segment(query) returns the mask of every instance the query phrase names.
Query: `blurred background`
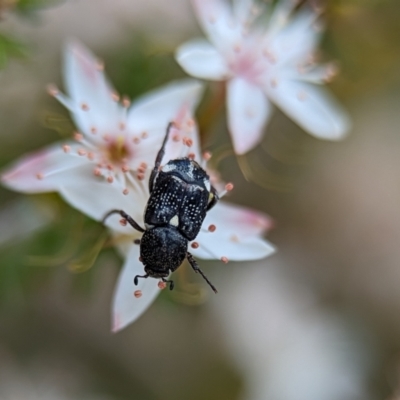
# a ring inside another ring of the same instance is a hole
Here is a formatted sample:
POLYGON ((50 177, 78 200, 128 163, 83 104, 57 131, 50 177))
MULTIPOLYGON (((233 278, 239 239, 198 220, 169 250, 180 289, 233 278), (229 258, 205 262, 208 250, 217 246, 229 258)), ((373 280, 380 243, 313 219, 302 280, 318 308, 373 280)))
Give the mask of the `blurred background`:
MULTIPOLYGON (((184 265, 178 274, 178 291, 163 293, 140 319, 118 334, 110 334, 110 306, 114 284, 122 262, 113 249, 105 247, 94 263, 88 261, 104 228, 70 208, 55 194, 26 196, 0 188, 0 400, 50 399, 139 400, 349 400, 400 400, 400 4, 398 0, 333 0, 322 3, 326 8, 327 30, 321 46, 321 60, 337 60, 341 71, 330 87, 354 118, 350 138, 338 143, 319 141, 309 136, 277 109, 261 146, 243 157, 235 158, 230 151, 224 114, 214 121, 211 132, 203 135, 203 145, 217 153, 222 177, 236 184, 229 201, 263 210, 275 219, 275 228, 267 237, 279 248, 276 256, 249 263, 200 262, 219 290, 217 297, 184 265)), ((45 86, 49 81, 61 85, 61 52, 66 39, 75 36, 105 61, 108 76, 120 92, 135 97, 170 80, 185 76, 172 58, 176 46, 201 33, 188 0, 0 0, 0 44, 0 168, 26 152, 69 136, 73 128, 67 111, 46 95, 45 86)))

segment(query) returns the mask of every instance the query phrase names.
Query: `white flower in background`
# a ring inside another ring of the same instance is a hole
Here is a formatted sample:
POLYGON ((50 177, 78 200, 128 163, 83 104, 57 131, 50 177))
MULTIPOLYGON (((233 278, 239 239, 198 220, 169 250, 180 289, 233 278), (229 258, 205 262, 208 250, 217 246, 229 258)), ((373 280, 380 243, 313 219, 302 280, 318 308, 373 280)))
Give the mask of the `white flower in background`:
MULTIPOLYGON (((202 85, 193 79, 173 82, 140 98, 130 105, 128 100, 124 98, 119 102, 120 98, 104 76, 102 64, 88 50, 78 43, 71 43, 66 47, 64 65, 64 78, 69 97, 64 96, 54 86, 49 89, 50 93, 68 108, 79 130, 74 135, 74 140, 56 144, 22 158, 2 174, 2 184, 14 190, 29 193, 57 191, 68 202, 77 209, 99 221, 109 209, 119 205, 115 202, 110 202, 111 187, 126 195, 137 196, 141 189, 147 168, 153 164, 157 150, 161 145, 168 123, 178 119, 182 113, 194 111, 202 93, 202 85)), ((170 146, 166 158, 177 158, 182 147, 175 142, 175 146, 170 146)), ((130 198, 131 202, 135 203, 135 198, 130 198)))
MULTIPOLYGON (((50 92, 70 110, 80 132, 75 134, 75 141, 55 145, 23 158, 2 174, 2 183, 12 189, 28 193, 57 191, 73 206, 96 220, 101 220, 108 211, 115 208, 122 209, 143 226, 143 214, 149 196, 148 179, 158 151, 163 140, 168 122, 173 121, 174 127, 167 145, 164 162, 182 156, 192 156, 205 167, 205 161, 201 161, 200 150, 196 124, 191 117, 202 90, 201 85, 194 81, 175 82, 145 96, 130 106, 126 99, 119 104, 119 97, 104 78, 101 64, 85 49, 76 43, 67 47, 65 63, 65 79, 70 98, 66 98, 54 87, 50 92)), ((265 215, 240 207, 219 202, 208 214, 204 222, 204 228, 191 245, 192 255, 205 259, 219 259, 223 262, 260 259, 273 253, 275 248, 262 238, 263 233, 271 226, 271 220, 265 215)), ((125 260, 115 291, 113 305, 113 331, 120 330, 139 317, 152 302, 160 290, 157 279, 142 279, 136 288, 133 283, 134 276, 143 273, 144 268, 139 259, 139 246, 132 242, 142 236, 130 226, 121 225, 120 219, 109 217, 107 223, 116 239, 116 243, 125 260)))
POLYGON ((271 4, 265 14, 262 9, 268 6, 252 0, 233 0, 232 6, 225 0, 193 0, 198 19, 209 40, 199 39, 192 40, 179 47, 176 53, 177 60, 186 72, 194 76, 211 80, 227 80, 227 102, 228 124, 236 153, 241 154, 246 153, 260 142, 264 128, 271 116, 272 101, 304 129, 317 138, 335 140, 342 139, 349 129, 349 118, 324 88, 322 84, 331 79, 335 72, 334 65, 319 66, 315 65, 315 53, 321 34, 321 26, 317 25, 318 14, 306 6, 294 13, 294 7, 299 2, 292 0, 280 0, 274 8, 271 4))

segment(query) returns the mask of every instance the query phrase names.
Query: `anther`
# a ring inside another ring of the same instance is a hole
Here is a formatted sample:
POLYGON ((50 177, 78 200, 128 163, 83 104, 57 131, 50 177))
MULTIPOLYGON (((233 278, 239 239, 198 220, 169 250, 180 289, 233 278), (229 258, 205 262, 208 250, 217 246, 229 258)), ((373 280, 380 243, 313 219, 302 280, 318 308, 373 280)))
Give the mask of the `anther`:
POLYGON ((96 127, 91 127, 90 131, 91 131, 92 134, 96 134, 97 132, 97 131, 96 127))
POLYGON ((139 166, 138 170, 137 170, 139 174, 144 174, 146 170, 144 168, 140 166, 139 166))
POLYGON ((191 128, 195 125, 195 123, 193 119, 188 119, 187 122, 188 127, 191 128))
POLYGON ((228 258, 226 257, 221 257, 221 261, 226 264, 229 262, 228 258))
POLYGON ((78 142, 83 140, 83 135, 81 133, 77 132, 75 132, 73 136, 76 141, 78 141, 78 142))
POLYGON ((128 97, 127 96, 123 96, 122 101, 122 103, 123 107, 128 108, 129 108, 129 107, 131 103, 128 97))
POLYGON ((211 159, 212 155, 210 152, 206 152, 203 154, 203 158, 205 161, 209 161, 211 159))
POLYGON ((81 104, 81 109, 84 111, 88 111, 89 109, 89 108, 88 104, 84 103, 81 104))
POLYGON ((111 95, 112 100, 115 100, 113 101, 118 102, 120 98, 119 94, 115 92, 112 92, 111 95))
POLYGON ((141 133, 141 137, 144 139, 146 139, 148 137, 148 133, 145 131, 141 133))
POLYGON ((121 168, 124 173, 128 172, 130 170, 129 166, 125 165, 124 164, 121 168))
POLYGON ((109 183, 113 183, 114 179, 112 176, 108 176, 107 178, 107 182, 109 183))
POLYGON ((199 243, 197 242, 193 242, 192 241, 191 246, 193 249, 197 249, 199 247, 199 243))
POLYGON ((136 137, 135 136, 132 140, 134 144, 139 144, 140 142, 140 138, 136 137))
POLYGON ((36 176, 36 177, 38 180, 42 180, 44 177, 45 176, 41 173, 37 173, 36 176))
POLYGON ((119 223, 123 226, 126 226, 127 224, 127 220, 123 218, 124 219, 120 219, 119 223))
POLYGON ((126 187, 123 191, 124 196, 125 195, 128 195, 129 193, 129 191, 126 187))
POLYGON ((93 172, 95 176, 101 176, 101 170, 99 168, 95 168, 93 172))
POLYGON ((56 85, 52 84, 48 84, 46 88, 47 92, 49 95, 54 97, 58 95, 59 94, 59 90, 56 85))
POLYGON ((191 147, 193 144, 193 140, 189 138, 185 137, 181 140, 183 140, 183 142, 186 146, 191 147))
POLYGON ((69 145, 63 145, 62 147, 64 152, 67 153, 69 153, 71 149, 69 145))
POLYGON ((227 183, 225 186, 225 190, 228 191, 228 192, 233 190, 234 186, 232 183, 227 183))
POLYGON ((189 159, 194 160, 195 158, 195 153, 189 153, 188 156, 189 159))
POLYGON ((85 149, 78 149, 78 155, 83 156, 87 155, 87 153, 85 149))
POLYGON ((99 71, 103 71, 104 69, 104 64, 103 60, 98 59, 96 62, 96 69, 99 71))
POLYGON ((239 240, 238 236, 234 235, 233 234, 230 238, 230 242, 231 241, 236 243, 240 241, 239 240))
POLYGON ((180 140, 180 136, 177 134, 176 134, 172 136, 172 140, 175 142, 179 142, 180 140))
POLYGON ((92 161, 92 159, 93 161, 95 157, 94 153, 90 152, 88 152, 87 157, 88 155, 88 159, 92 161))
POLYGON ((134 297, 137 298, 143 297, 142 296, 142 291, 140 290, 136 290, 134 293, 134 297))
POLYGON ((215 232, 216 228, 217 227, 213 224, 211 224, 210 226, 209 224, 208 231, 211 232, 215 232))
POLYGON ((144 168, 142 169, 146 170, 148 166, 147 163, 143 162, 140 164, 140 168, 144 168))
POLYGON ((159 281, 158 284, 158 286, 161 290, 166 288, 167 284, 165 282, 161 281, 159 281))
POLYGON ((137 174, 137 179, 141 181, 145 179, 145 178, 144 174, 140 173, 137 174))

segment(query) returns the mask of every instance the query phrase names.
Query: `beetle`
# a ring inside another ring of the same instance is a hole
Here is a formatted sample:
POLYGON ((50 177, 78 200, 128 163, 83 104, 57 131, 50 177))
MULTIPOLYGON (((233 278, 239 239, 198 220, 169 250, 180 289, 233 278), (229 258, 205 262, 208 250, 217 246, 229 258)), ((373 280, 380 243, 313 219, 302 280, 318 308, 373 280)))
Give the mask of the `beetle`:
POLYGON ((118 214, 123 218, 136 230, 143 233, 142 238, 135 243, 140 244, 140 259, 144 266, 145 275, 136 275, 133 282, 137 286, 139 278, 158 278, 168 284, 171 291, 174 287, 174 281, 165 279, 173 272, 187 259, 194 271, 202 276, 216 294, 216 289, 200 268, 192 254, 188 250, 188 243, 195 239, 199 232, 208 211, 217 204, 219 197, 215 188, 211 185, 209 176, 203 168, 195 161, 188 157, 173 159, 161 166, 170 132, 174 126, 173 121, 168 125, 162 145, 158 152, 149 180, 149 189, 150 195, 144 213, 144 220, 145 228, 141 227, 134 219, 123 210, 114 209, 107 213, 103 219, 103 223, 111 215, 118 214))

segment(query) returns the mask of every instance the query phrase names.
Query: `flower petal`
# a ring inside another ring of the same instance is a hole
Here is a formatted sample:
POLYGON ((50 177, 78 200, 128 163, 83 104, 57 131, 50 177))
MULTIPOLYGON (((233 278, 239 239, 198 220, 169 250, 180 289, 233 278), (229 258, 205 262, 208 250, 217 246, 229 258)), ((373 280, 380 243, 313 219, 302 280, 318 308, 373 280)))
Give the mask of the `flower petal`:
POLYGON ((121 116, 121 108, 117 102, 113 100, 112 95, 115 91, 104 75, 98 59, 86 48, 77 42, 71 42, 66 45, 64 60, 64 75, 65 83, 68 93, 71 98, 73 107, 72 111, 75 122, 81 131, 93 139, 100 137, 105 134, 111 134, 115 131, 117 131, 121 116), (91 133, 93 128, 97 130, 97 136, 91 133))
POLYGON ((200 23, 210 40, 219 50, 223 51, 228 47, 237 42, 242 38, 242 26, 234 19, 231 7, 226 0, 193 0, 195 10, 200 23))
POLYGON ((213 233, 207 232, 200 232, 196 239, 199 244, 199 248, 190 250, 196 257, 207 259, 221 259, 224 257, 231 261, 257 260, 268 256, 272 254, 276 251, 275 247, 267 241, 258 237, 239 238, 239 239, 226 233, 217 231, 213 233))
POLYGON ((229 70, 224 59, 214 46, 207 41, 202 39, 195 39, 185 43, 178 48, 175 56, 177 61, 180 65, 188 74, 199 78, 211 80, 224 80, 229 74, 229 70))
MULTIPOLYGON (((15 162, 8 168, 2 172, 1 180, 4 185, 13 190, 28 193, 37 193, 55 191, 62 185, 75 180, 77 175, 76 168, 90 164, 86 158, 64 153, 61 144, 57 144, 36 152, 24 156, 15 162)), ((72 153, 76 148, 76 143, 68 143, 72 153)))
MULTIPOLYGON (((94 176, 90 181, 81 179, 74 184, 64 186, 59 189, 61 196, 72 206, 95 220, 100 221, 104 218, 105 214, 114 209, 123 210, 129 214, 140 226, 143 226, 143 213, 147 198, 139 192, 132 191, 129 195, 123 195, 122 190, 116 183, 110 184, 105 181, 96 181, 94 176)), ((123 227, 119 222, 121 217, 117 215, 109 217, 106 221, 106 226, 117 232, 128 235, 137 232, 132 233, 133 228, 129 224, 123 227)))
POLYGON ((261 140, 264 128, 271 114, 271 108, 267 98, 260 88, 247 82, 243 79, 239 78, 235 78, 228 83, 227 101, 228 111, 228 122, 229 128, 233 141, 235 152, 238 154, 243 154, 255 147, 261 140))
POLYGON ((321 139, 338 140, 342 139, 347 133, 350 127, 350 121, 348 116, 327 91, 320 87, 306 83, 286 80, 283 80, 278 82, 275 88, 266 87, 268 97, 304 129, 314 136, 321 139))
POLYGON ((154 300, 161 290, 157 287, 158 280, 152 278, 144 279, 139 279, 139 283, 136 287, 133 282, 136 275, 144 275, 144 269, 142 264, 139 260, 139 246, 132 245, 122 270, 118 278, 113 298, 112 319, 112 331, 116 332, 124 328, 129 324, 138 319, 154 300), (142 296, 137 297, 133 294, 139 290, 142 296))
POLYGON ((198 81, 191 79, 185 79, 167 84, 156 90, 150 92, 138 99, 130 108, 127 120, 127 128, 132 132, 136 132, 141 133, 145 131, 154 136, 164 137, 168 123, 174 120, 183 108, 187 109, 193 116, 194 110, 198 104, 203 91, 203 84, 198 81))
POLYGON ((214 208, 209 211, 203 224, 204 227, 197 237, 195 241, 199 243, 199 248, 191 250, 193 254, 201 258, 210 259, 219 259, 226 256, 229 260, 252 260, 265 257, 275 252, 275 248, 268 242, 262 239, 261 235, 273 227, 273 222, 271 218, 260 212, 254 211, 244 207, 237 206, 224 202, 219 202, 214 208), (210 225, 214 225, 216 229, 213 233, 207 230, 210 225))

